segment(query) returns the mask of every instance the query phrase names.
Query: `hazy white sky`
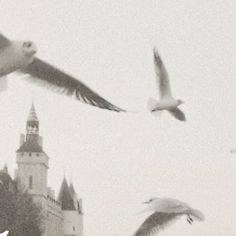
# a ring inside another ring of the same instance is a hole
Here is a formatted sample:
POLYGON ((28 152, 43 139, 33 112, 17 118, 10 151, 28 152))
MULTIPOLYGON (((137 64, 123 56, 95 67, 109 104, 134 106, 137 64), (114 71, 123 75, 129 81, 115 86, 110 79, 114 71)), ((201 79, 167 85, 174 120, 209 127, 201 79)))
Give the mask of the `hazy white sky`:
POLYGON ((161 196, 177 198, 203 211, 207 221, 189 226, 184 218, 160 234, 164 236, 178 236, 235 235, 236 215, 236 170, 236 154, 231 154, 229 149, 236 148, 236 132, 235 128, 236 112, 236 46, 235 42, 236 32, 236 2, 232 0, 121 0, 117 1, 105 0, 50 0, 22 0, 20 1, 1 1, 0 14, 1 32, 12 39, 29 39, 34 41, 39 49, 38 56, 78 77, 84 82, 115 104, 127 109, 138 110, 137 114, 120 114, 92 107, 71 99, 37 87, 28 83, 14 75, 9 76, 9 91, 0 94, 0 146, 1 166, 6 161, 12 174, 15 167, 15 151, 19 146, 19 134, 25 131, 25 123, 33 96, 40 123, 40 132, 44 139, 44 149, 50 158, 49 184, 58 191, 63 177, 63 171, 65 167, 68 180, 72 179, 79 195, 84 200, 85 224, 85 236, 131 236, 147 215, 137 213, 143 209, 140 202, 154 196, 161 196), (152 51, 153 45, 158 48, 169 72, 174 96, 186 101, 182 108, 188 120, 185 124, 178 121, 166 114, 160 119, 151 116, 146 109, 146 101, 149 96, 157 95, 154 76, 152 51))

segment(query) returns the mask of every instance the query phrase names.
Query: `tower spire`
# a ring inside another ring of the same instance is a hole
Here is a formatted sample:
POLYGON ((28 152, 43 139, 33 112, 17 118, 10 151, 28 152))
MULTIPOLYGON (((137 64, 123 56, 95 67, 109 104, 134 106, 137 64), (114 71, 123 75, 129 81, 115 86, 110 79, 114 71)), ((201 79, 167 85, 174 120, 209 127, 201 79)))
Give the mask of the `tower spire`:
POLYGON ((26 125, 27 136, 38 135, 39 133, 39 122, 36 112, 35 107, 33 101, 32 103, 28 117, 26 125))
POLYGON ((27 121, 38 121, 38 119, 35 109, 34 103, 32 100, 32 103, 28 117, 27 121))

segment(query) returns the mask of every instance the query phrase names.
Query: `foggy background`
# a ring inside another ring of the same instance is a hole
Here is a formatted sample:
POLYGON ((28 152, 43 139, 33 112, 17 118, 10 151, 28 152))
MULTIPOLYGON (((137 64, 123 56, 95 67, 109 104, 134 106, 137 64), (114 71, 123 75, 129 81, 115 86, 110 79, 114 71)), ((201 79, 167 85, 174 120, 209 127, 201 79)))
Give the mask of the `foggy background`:
POLYGON ((7 162, 11 175, 16 167, 15 152, 19 145, 19 135, 24 132, 27 117, 33 98, 40 124, 40 134, 44 139, 44 151, 50 156, 49 185, 58 192, 65 172, 68 180, 72 180, 79 197, 83 198, 85 236, 127 236, 132 235, 147 215, 138 213, 145 207, 139 203, 152 197, 170 197, 185 201, 205 214, 206 222, 189 225, 184 217, 159 234, 165 236, 177 236, 236 235, 236 182, 236 155, 229 152, 236 147, 236 132, 235 128, 236 108, 236 46, 235 42, 236 32, 236 2, 232 0, 148 0, 121 0, 117 1, 105 0, 54 0, 48 1, 22 0, 20 1, 0 1, 0 31, 10 39, 34 41, 38 48, 37 56, 75 76, 111 102, 123 108, 138 111, 138 113, 119 114, 90 106, 26 82, 14 74, 9 76, 9 90, 0 94, 0 166, 7 162), (166 113, 159 119, 151 115, 146 108, 146 101, 151 96, 158 96, 154 72, 152 48, 157 47, 168 70, 174 96, 185 101, 181 108, 186 113, 187 123, 181 123, 166 113))

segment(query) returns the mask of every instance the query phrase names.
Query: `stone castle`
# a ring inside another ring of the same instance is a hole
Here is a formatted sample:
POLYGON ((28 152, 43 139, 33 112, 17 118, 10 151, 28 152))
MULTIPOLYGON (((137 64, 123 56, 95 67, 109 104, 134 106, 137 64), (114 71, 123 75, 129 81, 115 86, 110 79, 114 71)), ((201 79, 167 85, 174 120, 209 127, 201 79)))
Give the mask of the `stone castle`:
POLYGON ((17 153, 16 157, 17 167, 15 177, 18 183, 21 187, 26 189, 36 203, 39 204, 42 209, 42 213, 44 217, 42 228, 44 232, 43 236, 83 236, 83 223, 82 200, 78 198, 72 183, 69 186, 65 178, 63 179, 58 198, 56 198, 53 190, 48 186, 47 182, 48 178, 47 174, 49 166, 49 158, 43 149, 42 138, 39 134, 39 122, 33 103, 26 123, 26 134, 21 134, 20 139, 20 146, 16 153, 17 153))

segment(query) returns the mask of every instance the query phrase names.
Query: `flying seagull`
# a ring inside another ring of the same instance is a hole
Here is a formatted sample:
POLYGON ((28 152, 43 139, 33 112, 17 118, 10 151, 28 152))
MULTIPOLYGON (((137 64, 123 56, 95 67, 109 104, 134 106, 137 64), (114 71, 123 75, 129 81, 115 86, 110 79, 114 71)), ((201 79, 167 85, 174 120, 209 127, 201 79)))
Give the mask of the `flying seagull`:
POLYGON ((184 215, 186 215, 188 224, 192 224, 194 220, 202 221, 205 219, 204 218, 203 214, 199 211, 190 207, 190 206, 183 202, 174 199, 168 198, 151 198, 151 199, 143 203, 148 204, 147 210, 146 208, 145 211, 152 211, 152 214, 143 222, 134 235, 135 236, 146 236, 153 235, 163 229, 169 224, 180 217, 184 215))
POLYGON ((31 76, 27 77, 32 81, 37 83, 48 87, 53 88, 58 92, 64 93, 69 96, 75 96, 79 100, 85 103, 104 109, 112 110, 118 112, 125 112, 125 110, 118 107, 110 103, 84 84, 75 78, 69 75, 35 56, 37 49, 36 45, 30 41, 12 41, 0 33, 0 90, 6 89, 6 75, 16 71, 22 72, 31 76))
POLYGON ((181 121, 186 121, 186 119, 184 113, 177 107, 183 103, 183 101, 178 99, 173 98, 171 91, 168 73, 159 54, 158 54, 157 50, 153 49, 154 57, 154 61, 156 74, 158 81, 158 85, 160 97, 160 99, 158 102, 157 100, 153 98, 149 98, 148 103, 148 109, 155 115, 160 115, 161 112, 165 110, 169 111, 175 118, 181 121))

